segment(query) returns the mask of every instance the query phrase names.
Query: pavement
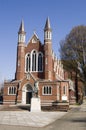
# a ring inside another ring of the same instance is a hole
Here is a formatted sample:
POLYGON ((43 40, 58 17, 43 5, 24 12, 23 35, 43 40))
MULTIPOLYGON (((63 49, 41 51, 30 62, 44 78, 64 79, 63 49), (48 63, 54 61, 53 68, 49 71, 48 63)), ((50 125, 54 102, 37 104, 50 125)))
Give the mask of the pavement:
POLYGON ((85 112, 86 112, 86 101, 84 101, 82 105, 80 107, 80 111, 85 112))
POLYGON ((19 130, 39 130, 37 129, 42 130, 70 130, 68 129, 73 130, 85 130, 86 128, 86 102, 83 103, 83 104, 79 106, 77 105, 70 106, 71 110, 70 110, 67 112, 42 112, 44 111, 40 112, 30 112, 26 110, 18 110, 15 108, 13 112, 12 109, 13 108, 7 110, 7 108, 4 109, 3 106, 0 106, 1 111, 0 112, 0 130, 16 130, 14 129, 19 130))
POLYGON ((37 112, 21 111, 0 111, 0 125, 11 125, 20 126, 24 126, 39 127, 43 127, 50 124, 51 123, 65 115, 67 112, 37 112))

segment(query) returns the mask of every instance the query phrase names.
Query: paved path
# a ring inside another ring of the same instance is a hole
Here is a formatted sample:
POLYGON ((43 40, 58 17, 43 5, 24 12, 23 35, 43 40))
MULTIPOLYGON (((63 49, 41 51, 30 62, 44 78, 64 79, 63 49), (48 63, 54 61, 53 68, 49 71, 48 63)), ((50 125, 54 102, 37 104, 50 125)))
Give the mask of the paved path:
POLYGON ((10 125, 21 126, 26 126, 39 127, 43 127, 51 123, 60 118, 68 112, 36 112, 20 111, 0 111, 0 124, 10 125))
POLYGON ((80 111, 85 112, 86 112, 86 101, 84 101, 82 105, 80 107, 80 111))
POLYGON ((75 107, 65 114, 66 113, 58 112, 47 112, 35 113, 31 113, 27 111, 0 111, 0 130, 86 130, 86 103, 85 103, 80 106, 75 107), (8 124, 6 124, 7 122, 8 120, 8 124), (25 121, 25 125, 24 123, 25 121))

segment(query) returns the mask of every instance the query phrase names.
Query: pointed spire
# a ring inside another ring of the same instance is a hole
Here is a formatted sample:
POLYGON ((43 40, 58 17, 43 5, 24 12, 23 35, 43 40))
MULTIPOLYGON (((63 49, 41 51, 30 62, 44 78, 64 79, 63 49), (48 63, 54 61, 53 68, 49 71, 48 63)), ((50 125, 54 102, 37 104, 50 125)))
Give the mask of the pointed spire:
POLYGON ((24 21, 22 19, 21 24, 19 29, 19 33, 24 32, 24 21))
POLYGON ((49 17, 48 17, 46 21, 46 22, 44 30, 49 30, 47 29, 51 30, 50 22, 49 17))

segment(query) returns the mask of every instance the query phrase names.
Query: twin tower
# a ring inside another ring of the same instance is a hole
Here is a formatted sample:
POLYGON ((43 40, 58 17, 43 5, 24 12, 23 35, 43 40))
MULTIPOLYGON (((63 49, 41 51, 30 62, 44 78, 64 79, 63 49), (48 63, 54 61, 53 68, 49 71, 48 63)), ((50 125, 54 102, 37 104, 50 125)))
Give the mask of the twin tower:
POLYGON ((27 44, 27 46, 25 42, 26 33, 24 27, 24 22, 22 21, 19 29, 18 36, 17 54, 16 71, 15 80, 20 80, 24 78, 27 73, 31 73, 37 77, 41 79, 52 80, 53 80, 53 67, 52 50, 52 30, 50 25, 50 21, 49 18, 47 18, 44 29, 44 44, 41 44, 41 43, 37 35, 36 34, 35 32, 32 37, 27 44), (39 71, 39 68, 41 68, 41 71, 39 71), (27 57, 28 54, 28 59, 27 57), (32 55, 32 59, 31 57, 32 55))

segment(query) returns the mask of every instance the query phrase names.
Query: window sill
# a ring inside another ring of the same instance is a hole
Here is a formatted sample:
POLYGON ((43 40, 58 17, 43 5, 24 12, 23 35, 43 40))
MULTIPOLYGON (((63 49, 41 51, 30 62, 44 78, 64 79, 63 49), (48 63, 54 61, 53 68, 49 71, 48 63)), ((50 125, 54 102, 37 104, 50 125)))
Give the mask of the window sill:
POLYGON ((41 94, 44 96, 51 96, 53 94, 41 94))
POLYGON ((17 94, 8 94, 8 96, 15 96, 17 94))

